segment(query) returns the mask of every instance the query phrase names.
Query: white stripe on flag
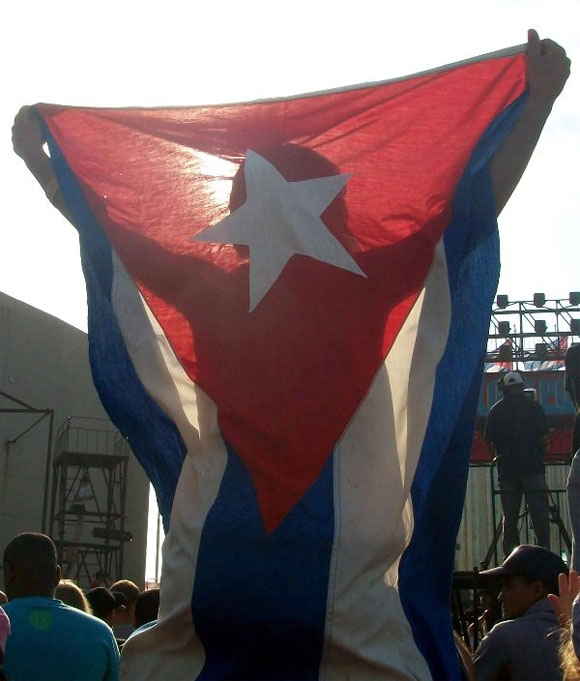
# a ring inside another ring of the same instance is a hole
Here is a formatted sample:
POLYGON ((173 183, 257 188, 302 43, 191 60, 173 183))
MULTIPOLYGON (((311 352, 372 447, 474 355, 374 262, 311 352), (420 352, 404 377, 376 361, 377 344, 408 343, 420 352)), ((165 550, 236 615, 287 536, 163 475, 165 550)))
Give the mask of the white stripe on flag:
POLYGON ((122 659, 122 675, 124 679, 146 680, 173 679, 196 679, 205 662, 205 653, 192 622, 191 600, 201 533, 208 513, 217 495, 227 460, 226 450, 217 425, 217 409, 207 395, 189 379, 173 352, 162 330, 119 261, 115 257, 113 296, 115 311, 127 349, 141 382, 150 395, 175 422, 187 447, 187 453, 178 483, 171 514, 170 529, 163 546, 163 575, 161 583, 161 605, 158 624, 125 644, 122 659))
POLYGON ((402 609, 398 592, 398 566, 401 555, 410 541, 413 525, 410 492, 430 414, 437 366, 445 348, 450 321, 450 302, 444 248, 440 242, 424 289, 403 326, 384 364, 335 451, 335 532, 327 613, 326 642, 320 678, 327 680, 431 679, 430 670, 415 645, 409 624, 402 609))

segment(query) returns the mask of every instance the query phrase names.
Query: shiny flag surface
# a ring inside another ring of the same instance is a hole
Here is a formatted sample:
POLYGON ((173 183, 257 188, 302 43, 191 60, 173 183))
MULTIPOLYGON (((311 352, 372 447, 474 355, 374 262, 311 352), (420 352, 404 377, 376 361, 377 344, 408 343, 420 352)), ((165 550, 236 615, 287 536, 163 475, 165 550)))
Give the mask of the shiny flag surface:
POLYGON ((155 486, 168 534, 164 546, 159 623, 126 643, 121 666, 126 679, 454 679, 458 674, 448 607, 456 531, 459 526, 482 360, 499 268, 495 211, 487 162, 516 121, 525 100, 525 55, 516 48, 406 78, 298 97, 219 106, 143 109, 100 109, 38 104, 54 167, 70 214, 79 231, 89 298, 90 355, 95 383, 110 417, 127 438, 155 486))

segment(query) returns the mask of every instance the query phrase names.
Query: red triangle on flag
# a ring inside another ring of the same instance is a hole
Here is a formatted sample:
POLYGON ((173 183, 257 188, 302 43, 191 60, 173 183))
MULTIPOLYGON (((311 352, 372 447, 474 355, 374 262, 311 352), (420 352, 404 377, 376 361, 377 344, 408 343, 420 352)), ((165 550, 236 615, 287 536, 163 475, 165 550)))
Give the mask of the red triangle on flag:
POLYGON ((427 277, 435 247, 451 219, 451 198, 476 144, 492 120, 521 94, 525 86, 525 57, 521 54, 480 61, 399 81, 301 98, 225 106, 166 109, 100 109, 38 106, 83 191, 89 205, 162 328, 189 377, 216 402, 222 434, 245 463, 254 482, 265 527, 271 532, 315 481, 382 364, 427 277), (261 303, 249 313, 249 255, 247 246, 193 242, 191 238, 228 216, 230 197, 234 208, 246 200, 243 180, 231 184, 249 148, 265 157, 289 183, 341 174, 352 175, 345 188, 321 214, 325 225, 366 276, 360 276, 302 255, 291 257, 261 303))

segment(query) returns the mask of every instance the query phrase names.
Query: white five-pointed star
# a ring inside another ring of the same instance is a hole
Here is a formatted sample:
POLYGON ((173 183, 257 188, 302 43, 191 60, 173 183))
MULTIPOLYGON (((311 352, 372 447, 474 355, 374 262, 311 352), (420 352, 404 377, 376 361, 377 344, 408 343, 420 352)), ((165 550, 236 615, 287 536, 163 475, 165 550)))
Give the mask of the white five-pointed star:
POLYGON ((321 220, 320 216, 345 185, 351 175, 339 175, 289 183, 273 165, 256 153, 248 150, 244 169, 247 197, 246 203, 235 210, 227 217, 190 239, 197 242, 245 245, 249 247, 250 255, 249 289, 250 293, 250 311, 254 310, 275 282, 290 258, 296 254, 306 256, 366 277, 354 260, 321 220))

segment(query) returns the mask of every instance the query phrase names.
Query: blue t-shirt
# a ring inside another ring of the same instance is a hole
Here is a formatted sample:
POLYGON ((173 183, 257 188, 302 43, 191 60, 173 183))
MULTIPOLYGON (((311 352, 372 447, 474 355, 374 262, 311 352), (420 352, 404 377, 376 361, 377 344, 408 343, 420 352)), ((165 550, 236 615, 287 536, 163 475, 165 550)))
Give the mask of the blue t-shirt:
POLYGON ((12 600, 3 607, 10 618, 12 631, 6 643, 4 672, 11 681, 117 681, 119 676, 119 651, 111 628, 101 620, 64 604, 62 601, 43 597, 25 597, 12 600))

